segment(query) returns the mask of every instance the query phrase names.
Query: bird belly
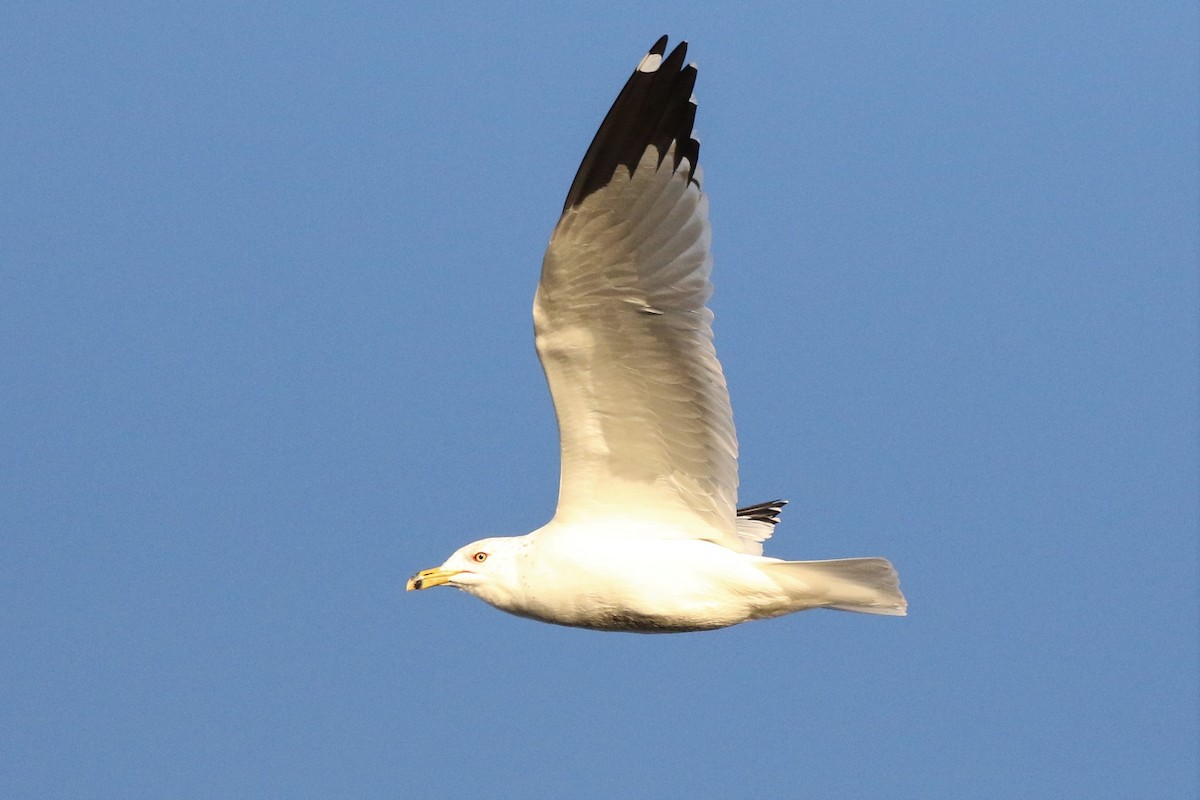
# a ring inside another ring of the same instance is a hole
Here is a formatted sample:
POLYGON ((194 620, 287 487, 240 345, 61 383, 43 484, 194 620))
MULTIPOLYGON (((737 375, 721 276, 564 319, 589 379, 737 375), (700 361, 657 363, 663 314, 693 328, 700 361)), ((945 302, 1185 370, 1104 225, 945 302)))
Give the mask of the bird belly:
POLYGON ((743 562, 746 557, 707 542, 692 540, 663 542, 631 543, 626 547, 593 550, 577 545, 559 552, 548 551, 546 560, 531 573, 534 577, 513 606, 502 610, 550 623, 598 630, 646 633, 668 633, 720 629, 757 616, 759 601, 758 573, 743 562))
POLYGON ((714 608, 703 602, 690 603, 676 602, 667 607, 651 607, 622 598, 606 599, 602 597, 588 596, 579 598, 568 607, 560 605, 546 606, 535 601, 520 608, 504 609, 513 613, 553 624, 597 630, 642 633, 670 633, 713 630, 736 624, 750 618, 747 614, 732 612, 727 608, 714 608))

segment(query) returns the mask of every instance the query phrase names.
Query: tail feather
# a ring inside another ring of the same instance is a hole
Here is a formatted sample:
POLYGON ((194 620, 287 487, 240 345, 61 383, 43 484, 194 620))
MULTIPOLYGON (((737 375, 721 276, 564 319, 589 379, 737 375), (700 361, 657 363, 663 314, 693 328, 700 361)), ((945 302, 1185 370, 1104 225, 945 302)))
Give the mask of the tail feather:
POLYGON ((786 590, 799 603, 797 608, 818 607, 869 614, 903 616, 907 614, 907 602, 900 590, 898 576, 890 562, 882 558, 852 558, 820 561, 765 561, 759 566, 786 590))

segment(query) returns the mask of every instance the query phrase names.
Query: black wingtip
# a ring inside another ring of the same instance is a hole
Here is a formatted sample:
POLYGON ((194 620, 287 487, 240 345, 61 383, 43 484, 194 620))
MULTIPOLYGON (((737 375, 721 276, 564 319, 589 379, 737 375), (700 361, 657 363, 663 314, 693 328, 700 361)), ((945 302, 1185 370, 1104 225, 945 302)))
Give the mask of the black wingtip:
POLYGON ((749 518, 753 520, 765 522, 775 525, 779 522, 783 507, 788 504, 788 500, 775 500, 738 509, 736 513, 738 517, 749 518))
POLYGON ((660 161, 674 143, 674 168, 678 169, 684 159, 688 160, 690 181, 697 164, 699 144, 692 135, 696 107, 691 97, 696 78, 696 67, 684 64, 688 42, 682 41, 664 58, 669 37, 664 35, 654 43, 625 84, 600 126, 583 159, 564 202, 564 212, 609 183, 619 167, 634 170, 648 147, 653 146, 658 150, 660 161))

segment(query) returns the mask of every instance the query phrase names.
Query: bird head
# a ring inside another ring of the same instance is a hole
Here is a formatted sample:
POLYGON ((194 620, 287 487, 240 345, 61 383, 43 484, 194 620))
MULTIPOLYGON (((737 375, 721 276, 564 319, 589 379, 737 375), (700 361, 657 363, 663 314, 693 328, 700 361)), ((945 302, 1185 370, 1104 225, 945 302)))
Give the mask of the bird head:
POLYGON ((476 541, 464 546, 452 554, 441 566, 418 572, 407 581, 406 587, 408 591, 425 589, 444 584, 469 592, 494 605, 504 606, 504 599, 513 595, 518 591, 517 558, 522 549, 522 537, 496 537, 476 541))

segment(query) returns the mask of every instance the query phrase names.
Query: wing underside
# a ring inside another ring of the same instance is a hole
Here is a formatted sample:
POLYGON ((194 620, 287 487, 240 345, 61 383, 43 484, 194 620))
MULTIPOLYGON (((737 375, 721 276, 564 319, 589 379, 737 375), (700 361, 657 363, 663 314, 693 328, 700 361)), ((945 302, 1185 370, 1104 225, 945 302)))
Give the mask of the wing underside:
POLYGON ((684 65, 684 43, 664 58, 665 36, 641 62, 607 115, 582 162, 546 254, 534 306, 536 343, 555 405, 563 451, 557 520, 630 516, 676 526, 680 531, 742 550, 735 528, 737 444, 726 384, 712 342, 711 313, 705 304, 711 293, 710 233, 696 141, 693 137, 695 67, 684 65))

